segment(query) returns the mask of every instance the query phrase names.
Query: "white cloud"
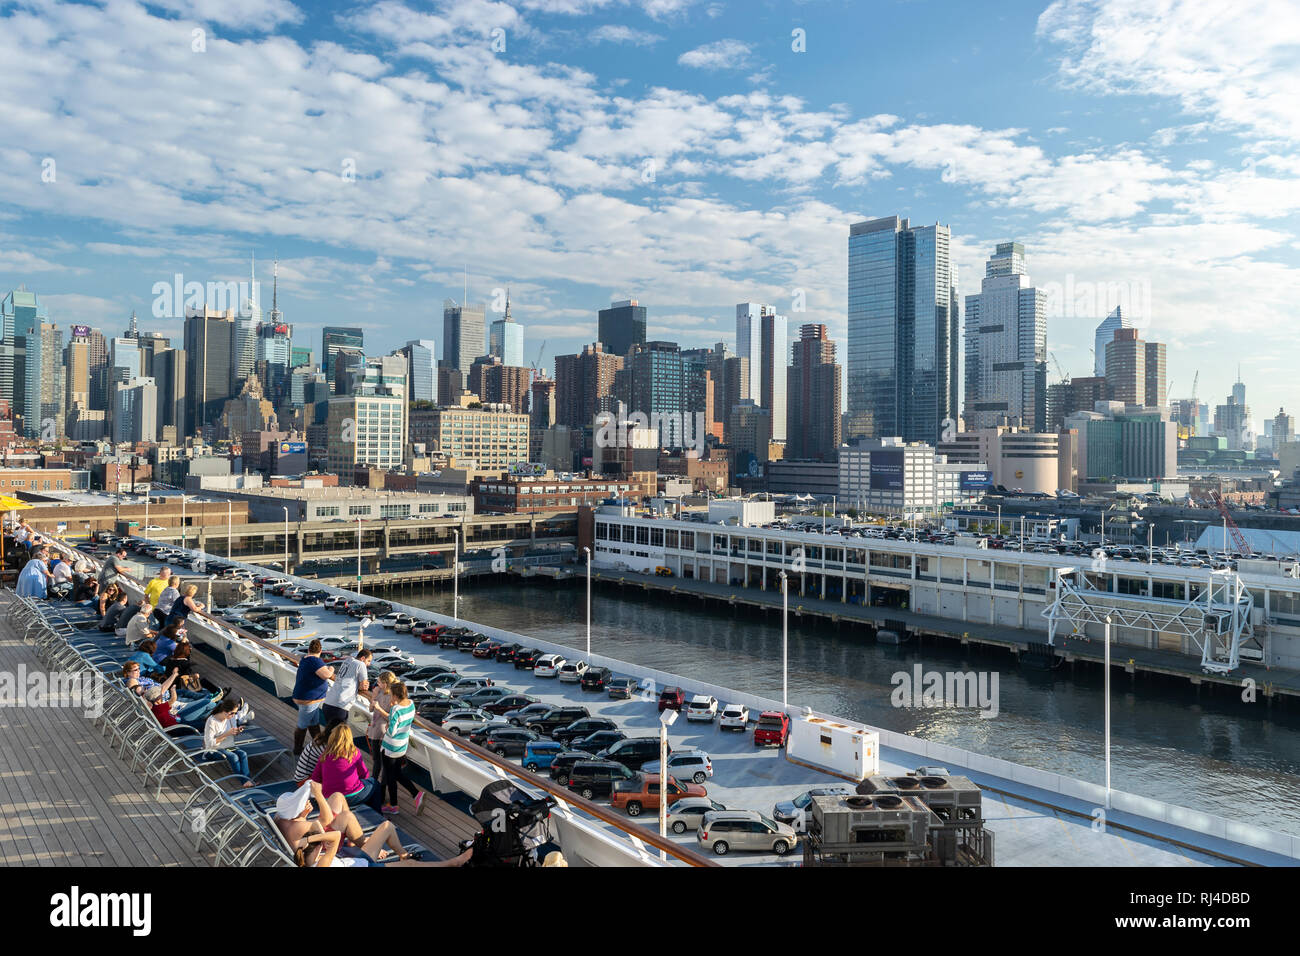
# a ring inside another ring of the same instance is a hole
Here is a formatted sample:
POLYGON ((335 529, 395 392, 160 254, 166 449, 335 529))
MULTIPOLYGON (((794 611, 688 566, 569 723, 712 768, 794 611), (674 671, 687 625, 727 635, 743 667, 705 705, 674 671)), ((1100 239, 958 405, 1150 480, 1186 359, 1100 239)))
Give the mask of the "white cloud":
POLYGON ((680 55, 677 62, 681 65, 693 68, 710 70, 733 69, 744 69, 750 61, 751 49, 748 44, 732 39, 724 39, 695 48, 680 55))
POLYGON ((619 44, 629 44, 639 46, 651 46, 664 38, 659 35, 618 24, 608 24, 595 29, 588 36, 594 43, 607 42, 619 44))
POLYGON ((265 32, 283 24, 298 24, 305 16, 296 6, 287 0, 150 0, 153 5, 203 23, 211 23, 246 32, 265 32))

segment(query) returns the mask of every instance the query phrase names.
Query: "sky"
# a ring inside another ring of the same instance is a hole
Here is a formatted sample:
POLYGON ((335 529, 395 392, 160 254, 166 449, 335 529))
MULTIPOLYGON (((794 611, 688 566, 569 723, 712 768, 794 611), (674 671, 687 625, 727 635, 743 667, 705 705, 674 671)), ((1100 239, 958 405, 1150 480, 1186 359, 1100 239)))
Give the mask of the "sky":
POLYGON ((509 287, 512 315, 525 326, 525 361, 553 370, 555 358, 596 339, 596 310, 628 297, 648 307, 648 336, 692 347, 735 341, 734 304, 767 301, 791 321, 826 323, 845 361, 847 235, 851 222, 893 214, 951 226, 962 295, 978 292, 985 260, 999 241, 1022 241, 1032 281, 1049 292, 1050 377, 1091 374, 1092 328, 1115 303, 1136 318, 1146 340, 1167 342, 1171 397, 1197 396, 1221 404, 1240 368, 1255 420, 1300 406, 1293 367, 1300 254, 1300 5, 1274 0, 1058 0, 1049 4, 872 0, 560 0, 304 3, 276 0, 0 2, 0 291, 24 285, 38 293, 60 328, 83 323, 120 335, 135 310, 142 329, 180 337, 181 321, 161 308, 156 283, 245 281, 255 254, 263 309, 270 308, 270 260, 278 259, 279 306, 298 344, 319 351, 321 325, 361 325, 371 355, 419 338, 442 339, 442 300, 464 296, 499 309, 509 287))

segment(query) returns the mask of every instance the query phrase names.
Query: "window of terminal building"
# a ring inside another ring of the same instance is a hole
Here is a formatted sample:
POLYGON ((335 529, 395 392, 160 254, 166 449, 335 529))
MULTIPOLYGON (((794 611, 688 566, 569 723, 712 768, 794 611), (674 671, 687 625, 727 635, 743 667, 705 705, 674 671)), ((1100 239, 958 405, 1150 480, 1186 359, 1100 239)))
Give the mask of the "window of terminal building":
POLYGON ((671 529, 666 532, 665 539, 665 547, 672 549, 676 549, 680 547, 679 540, 679 533, 676 529, 671 529))

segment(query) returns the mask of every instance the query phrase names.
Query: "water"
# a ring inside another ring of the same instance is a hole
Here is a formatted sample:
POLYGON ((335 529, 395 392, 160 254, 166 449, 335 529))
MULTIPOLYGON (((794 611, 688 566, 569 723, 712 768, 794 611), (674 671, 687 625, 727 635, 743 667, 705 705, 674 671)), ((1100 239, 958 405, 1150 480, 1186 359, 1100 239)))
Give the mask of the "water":
MULTIPOLYGON (((1007 654, 941 645, 885 645, 791 616, 789 646, 789 701, 829 714, 1093 782, 1104 783, 1102 677, 1097 669, 1048 673, 1019 668, 1007 654), (998 672, 999 714, 987 720, 975 708, 897 708, 891 705, 892 674, 912 671, 919 662, 925 671, 998 672)), ((1112 787, 1300 836, 1300 718, 1281 707, 1245 703, 1225 690, 1197 694, 1190 684, 1121 676, 1112 680, 1112 787)), ((777 700, 781 698, 781 627, 779 617, 711 609, 658 596, 619 596, 598 590, 593 594, 593 652, 777 700)), ((571 647, 585 647, 585 590, 579 585, 536 584, 481 584, 461 588, 461 617, 571 647)), ((450 615, 450 591, 404 599, 409 603, 450 615)))

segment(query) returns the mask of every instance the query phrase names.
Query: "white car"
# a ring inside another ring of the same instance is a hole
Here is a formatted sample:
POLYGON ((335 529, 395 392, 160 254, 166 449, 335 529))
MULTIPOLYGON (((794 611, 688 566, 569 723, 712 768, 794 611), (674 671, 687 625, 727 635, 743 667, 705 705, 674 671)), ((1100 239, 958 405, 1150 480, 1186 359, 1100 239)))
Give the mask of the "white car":
POLYGON ((490 714, 478 709, 467 708, 459 710, 454 709, 448 712, 442 722, 442 728, 450 733, 458 735, 468 735, 490 725, 510 726, 505 718, 490 714))
POLYGON ((749 711, 746 706, 738 704, 728 704, 723 708, 718 723, 720 729, 746 731, 749 720, 749 711))
POLYGON ((395 625, 395 631, 399 633, 410 633, 415 625, 422 623, 415 618, 408 615, 400 615, 395 625))
POLYGON ((575 662, 566 662, 559 668, 558 679, 561 682, 580 682, 583 676, 588 669, 588 664, 584 661, 579 661, 575 662))
POLYGON ((667 824, 674 833, 681 834, 691 831, 696 831, 702 818, 705 813, 727 809, 723 805, 706 797, 685 797, 670 805, 667 818, 667 824))
POLYGON ((717 715, 719 703, 715 697, 704 695, 695 695, 687 704, 685 716, 688 721, 713 721, 717 715))
POLYGON ((535 677, 555 677, 559 674, 562 667, 566 666, 567 660, 558 654, 545 654, 536 661, 533 672, 535 677))
POLYGON ((399 618, 408 616, 398 612, 393 612, 379 618, 377 622, 383 627, 387 629, 394 629, 399 618))

